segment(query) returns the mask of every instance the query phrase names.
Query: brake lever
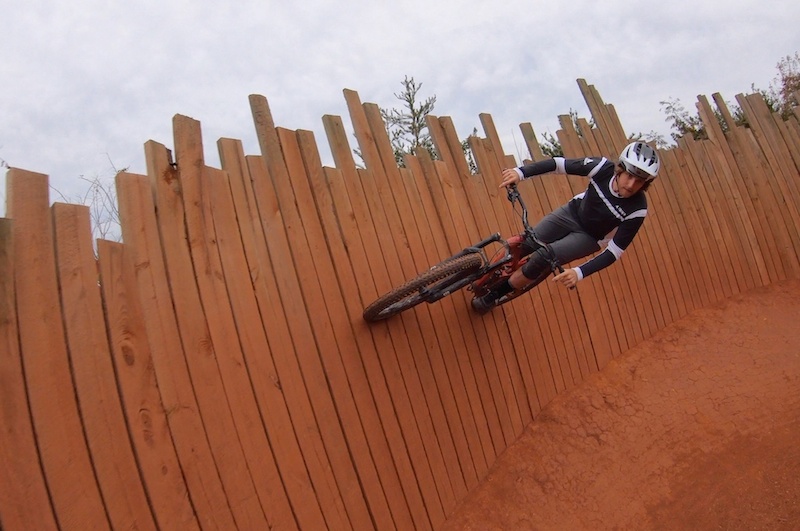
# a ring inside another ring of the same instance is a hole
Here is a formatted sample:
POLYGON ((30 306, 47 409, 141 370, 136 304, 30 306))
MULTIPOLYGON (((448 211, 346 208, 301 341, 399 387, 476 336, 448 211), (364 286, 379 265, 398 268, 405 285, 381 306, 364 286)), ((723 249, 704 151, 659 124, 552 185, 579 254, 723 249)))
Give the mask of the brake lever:
POLYGON ((516 184, 506 185, 508 200, 513 203, 518 199, 519 195, 519 193, 516 184))
MULTIPOLYGON (((565 272, 565 271, 562 265, 558 262, 555 263, 555 268, 553 269, 557 269, 559 273, 560 274, 565 272)), ((573 285, 568 288, 570 290, 575 290, 576 288, 577 287, 573 285)))

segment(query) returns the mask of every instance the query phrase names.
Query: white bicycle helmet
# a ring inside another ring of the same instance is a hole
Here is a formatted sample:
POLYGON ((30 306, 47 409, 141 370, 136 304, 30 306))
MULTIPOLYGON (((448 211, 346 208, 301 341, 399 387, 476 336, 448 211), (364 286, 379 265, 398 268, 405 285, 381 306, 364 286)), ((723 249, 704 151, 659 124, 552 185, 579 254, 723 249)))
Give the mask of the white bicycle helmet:
POLYGON ((627 172, 637 177, 644 179, 648 182, 653 181, 657 176, 660 166, 660 160, 656 151, 644 142, 637 141, 629 144, 622 151, 619 158, 619 162, 627 172))

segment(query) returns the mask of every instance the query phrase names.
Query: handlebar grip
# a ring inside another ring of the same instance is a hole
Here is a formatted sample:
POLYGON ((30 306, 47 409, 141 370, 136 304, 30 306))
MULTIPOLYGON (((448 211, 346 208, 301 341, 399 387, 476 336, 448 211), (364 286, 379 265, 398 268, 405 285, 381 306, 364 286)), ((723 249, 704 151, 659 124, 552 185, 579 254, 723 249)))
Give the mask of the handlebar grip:
POLYGON ((520 195, 517 188, 516 184, 506 185, 507 193, 507 197, 510 202, 514 202, 520 199, 520 195))
MULTIPOLYGON (((555 268, 557 269, 559 273, 564 273, 565 271, 563 267, 560 263, 556 262, 555 264, 555 268)), ((574 290, 576 289, 576 286, 571 286, 567 289, 574 290)))

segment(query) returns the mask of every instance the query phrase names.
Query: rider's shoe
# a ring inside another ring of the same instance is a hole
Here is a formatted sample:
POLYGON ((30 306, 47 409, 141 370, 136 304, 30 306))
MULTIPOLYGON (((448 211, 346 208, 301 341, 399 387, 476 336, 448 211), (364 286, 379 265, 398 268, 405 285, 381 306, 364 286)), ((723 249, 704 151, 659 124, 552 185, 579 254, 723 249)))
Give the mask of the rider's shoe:
POLYGON ((481 315, 483 315, 491 311, 494 307, 498 297, 495 293, 491 292, 479 297, 474 297, 471 302, 472 307, 474 311, 481 315))

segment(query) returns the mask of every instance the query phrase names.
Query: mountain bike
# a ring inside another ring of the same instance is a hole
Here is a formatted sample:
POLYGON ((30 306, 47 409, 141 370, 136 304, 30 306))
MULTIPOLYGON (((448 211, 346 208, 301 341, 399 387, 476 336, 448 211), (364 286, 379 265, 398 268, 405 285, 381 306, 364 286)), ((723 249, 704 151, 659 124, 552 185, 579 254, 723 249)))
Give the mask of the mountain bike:
POLYGON ((423 302, 434 303, 465 287, 476 297, 482 296, 504 281, 525 264, 532 253, 542 248, 550 269, 544 269, 535 281, 498 299, 494 306, 500 306, 522 295, 540 283, 552 273, 556 274, 564 271, 550 245, 539 239, 528 222, 528 210, 515 184, 507 187, 507 197, 515 214, 520 217, 524 229, 523 233, 504 239, 496 233, 469 247, 465 248, 412 279, 381 296, 363 310, 363 319, 368 322, 374 322, 392 317, 423 302), (492 243, 500 244, 499 248, 490 258, 485 249, 492 243))

